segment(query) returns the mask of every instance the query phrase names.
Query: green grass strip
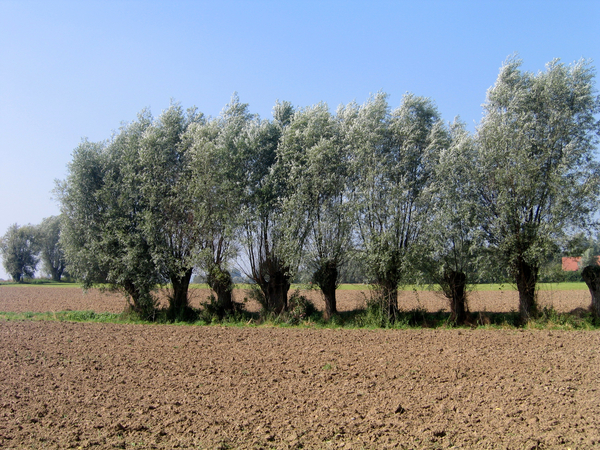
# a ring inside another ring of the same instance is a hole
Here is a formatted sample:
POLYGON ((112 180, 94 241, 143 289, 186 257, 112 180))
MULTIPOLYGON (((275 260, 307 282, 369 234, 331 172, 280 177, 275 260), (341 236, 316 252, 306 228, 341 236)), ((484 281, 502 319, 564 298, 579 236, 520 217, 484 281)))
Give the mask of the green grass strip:
POLYGON ((403 330, 414 329, 512 329, 551 330, 600 330, 600 319, 594 317, 588 311, 576 314, 558 312, 551 308, 542 309, 538 317, 523 325, 519 323, 519 317, 517 312, 491 313, 476 313, 472 314, 468 325, 456 327, 449 320, 449 313, 441 311, 431 312, 420 309, 400 312, 395 323, 387 323, 379 311, 368 308, 342 312, 328 321, 324 321, 320 312, 316 311, 309 316, 300 320, 289 313, 261 316, 257 313, 241 312, 223 319, 203 317, 201 311, 193 321, 168 322, 164 314, 159 313, 156 318, 156 322, 141 320, 133 315, 125 313, 98 313, 91 311, 27 312, 18 313, 12 312, 0 312, 0 322, 23 321, 40 321, 133 324, 162 324, 196 326, 261 327, 267 327, 311 329, 366 329, 370 330, 387 329, 403 330))

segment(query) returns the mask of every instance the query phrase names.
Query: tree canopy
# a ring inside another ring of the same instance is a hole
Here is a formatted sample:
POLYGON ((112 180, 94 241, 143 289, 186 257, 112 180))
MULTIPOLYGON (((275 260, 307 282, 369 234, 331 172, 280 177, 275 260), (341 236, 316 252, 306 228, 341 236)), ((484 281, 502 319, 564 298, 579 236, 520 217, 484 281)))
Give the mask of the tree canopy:
POLYGON ((37 255, 39 251, 39 243, 36 228, 31 225, 20 226, 16 223, 11 225, 0 241, 0 251, 2 254, 4 267, 13 280, 20 283, 25 278, 30 278, 34 276, 39 260, 37 255))
POLYGON ((524 320, 536 314, 535 289, 541 265, 554 245, 569 229, 590 227, 596 209, 600 187, 600 170, 595 154, 600 128, 596 115, 600 112, 600 102, 593 85, 594 72, 589 63, 582 61, 568 67, 556 60, 548 64, 545 72, 536 74, 520 71, 521 61, 512 57, 503 65, 495 85, 489 90, 484 108, 485 115, 477 131, 478 154, 475 161, 477 178, 473 180, 478 190, 478 223, 493 254, 510 272, 519 291, 521 316, 524 320))
POLYGON ((597 153, 600 102, 594 87, 594 70, 585 60, 569 66, 554 60, 538 75, 521 71, 518 58, 510 58, 503 66, 495 84, 488 92, 483 119, 473 134, 458 120, 446 124, 431 99, 406 93, 397 109, 389 107, 387 94, 379 92, 362 105, 351 103, 332 112, 325 103, 297 109, 288 102, 276 102, 271 120, 259 118, 235 95, 216 119, 174 103, 155 120, 145 111, 103 143, 82 142, 73 154, 67 179, 57 187, 64 217, 60 241, 72 273, 89 285, 106 283, 127 293, 138 311, 151 311, 155 304, 153 288, 169 282, 171 318, 183 317, 189 309, 188 288, 194 270, 204 272, 222 315, 233 309, 231 271, 236 263, 256 286, 254 293, 268 312, 285 312, 290 283, 303 270, 323 292, 329 316, 336 313, 335 292, 341 271, 351 259, 353 270, 360 266, 376 289, 376 301, 386 321, 394 321, 398 310, 398 287, 419 278, 419 273, 441 286, 460 322, 465 318, 465 286, 497 270, 510 274, 519 291, 521 316, 524 320, 536 314, 535 289, 541 267, 560 243, 593 226, 600 193, 597 153))
POLYGON ((388 320, 394 320, 398 310, 397 294, 399 286, 411 268, 411 260, 433 208, 429 187, 434 179, 434 173, 439 152, 448 144, 448 133, 431 99, 405 94, 400 108, 390 111, 385 94, 378 94, 359 110, 356 116, 356 130, 359 134, 353 140, 353 194, 358 213, 358 242, 370 269, 373 282, 379 290, 381 303, 388 320))
POLYGON ((124 292, 131 301, 133 310, 146 317, 153 313, 156 300, 152 293, 158 284, 165 281, 162 273, 158 271, 144 227, 144 213, 148 206, 148 201, 141 191, 141 172, 140 143, 146 130, 151 126, 152 118, 145 110, 138 117, 137 121, 122 126, 118 133, 109 141, 100 143, 82 142, 73 153, 73 159, 69 166, 67 179, 58 185, 56 191, 61 203, 63 218, 63 228, 60 239, 72 274, 88 288, 97 285, 104 286, 124 292))
POLYGON ((66 267, 66 262, 64 252, 60 243, 61 225, 61 220, 60 216, 52 216, 44 219, 40 225, 38 225, 37 230, 39 241, 40 253, 40 257, 43 264, 44 271, 50 275, 53 281, 60 282, 66 267))

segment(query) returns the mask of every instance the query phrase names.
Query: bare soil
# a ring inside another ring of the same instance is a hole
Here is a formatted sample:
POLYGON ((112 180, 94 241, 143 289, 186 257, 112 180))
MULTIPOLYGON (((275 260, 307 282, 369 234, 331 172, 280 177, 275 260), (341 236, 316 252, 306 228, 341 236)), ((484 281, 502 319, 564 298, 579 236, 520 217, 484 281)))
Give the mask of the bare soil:
POLYGON ((308 448, 312 449, 451 448, 591 448, 600 445, 600 411, 598 385, 600 378, 600 332, 465 330, 424 330, 388 331, 168 326, 46 322, 0 322, 0 448, 308 448))
MULTIPOLYGON (((600 447, 600 331, 563 331, 455 329, 417 330, 335 330, 290 328, 153 325, 0 321, 0 448, 109 448, 370 449, 397 448, 584 449, 600 447)), ((125 301, 118 296, 67 293, 61 288, 4 287, 0 287, 0 310, 42 311, 71 309, 120 312, 125 301)), ((340 307, 353 309, 358 301, 357 291, 340 291, 345 299, 340 307)), ((419 304, 435 311, 444 305, 442 301, 419 295, 419 304)), ((487 311, 500 311, 504 306, 491 300, 505 297, 485 293, 487 311)), ((588 306, 587 297, 581 304, 569 303, 564 310, 588 306)), ((515 307, 513 300, 506 302, 507 311, 515 307)))

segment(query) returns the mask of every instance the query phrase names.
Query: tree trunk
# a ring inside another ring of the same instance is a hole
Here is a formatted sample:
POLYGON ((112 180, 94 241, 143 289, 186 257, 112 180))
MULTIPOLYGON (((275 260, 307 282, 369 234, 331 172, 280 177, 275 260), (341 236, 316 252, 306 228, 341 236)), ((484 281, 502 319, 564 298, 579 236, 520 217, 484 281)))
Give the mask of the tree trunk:
POLYGON ((171 276, 172 290, 169 300, 169 305, 168 316, 170 320, 188 320, 191 316, 191 311, 188 300, 188 291, 193 269, 194 268, 190 268, 182 275, 175 274, 171 276))
POLYGON ((135 314, 140 314, 141 310, 139 302, 139 296, 140 298, 139 290, 135 286, 133 282, 128 280, 123 283, 124 290, 131 299, 131 307, 135 314))
POLYGON ((466 274, 462 272, 458 272, 453 270, 444 271, 443 278, 442 288, 445 295, 449 300, 451 313, 450 318, 451 322, 460 325, 464 324, 467 318, 466 297, 466 274))
POLYGON ((287 309, 287 301, 290 284, 289 276, 286 268, 281 265, 277 260, 272 260, 268 259, 261 264, 259 280, 255 280, 260 287, 265 299, 265 305, 263 305, 267 311, 279 314, 287 309))
POLYGON ((587 285, 591 295, 591 311, 596 317, 600 317, 600 266, 595 265, 591 265, 585 267, 582 272, 582 277, 587 285))
POLYGON ((399 314, 398 301, 398 286, 397 277, 386 274, 387 276, 379 278, 376 283, 377 289, 377 293, 382 310, 382 312, 389 323, 394 323, 397 319, 399 314))
POLYGON ((156 300, 150 291, 142 290, 131 281, 129 280, 124 282, 123 287, 125 291, 129 296, 131 300, 131 310, 140 318, 146 320, 154 320, 156 309, 156 300))
POLYGON ((61 263, 57 269, 57 280, 55 280, 59 282, 61 281, 64 270, 64 264, 61 263))
POLYGON ((59 269, 52 266, 51 271, 52 280, 56 282, 60 282, 61 280, 62 273, 62 269, 59 269))
POLYGON ((289 277, 282 271, 278 271, 273 273, 266 287, 267 291, 266 293, 269 309, 277 314, 281 313, 287 309, 287 299, 290 286, 289 277))
POLYGON ((217 296, 218 314, 221 319, 224 315, 233 311, 233 301, 232 296, 233 284, 231 276, 229 272, 224 270, 216 264, 208 274, 207 283, 217 296))
POLYGON ((313 282, 321 289, 325 303, 324 319, 329 320, 333 315, 337 313, 336 290, 337 286, 338 274, 337 265, 335 261, 327 261, 322 264, 313 276, 313 282))
POLYGON ((526 323, 530 318, 535 318, 537 314, 536 289, 538 274, 538 267, 528 264, 520 256, 518 259, 516 275, 516 283, 519 294, 519 311, 522 323, 526 323))
POLYGON ((397 319, 399 314, 398 301, 398 289, 397 284, 392 285, 394 286, 384 287, 385 296, 385 300, 387 307, 387 312, 388 320, 393 324, 397 319))

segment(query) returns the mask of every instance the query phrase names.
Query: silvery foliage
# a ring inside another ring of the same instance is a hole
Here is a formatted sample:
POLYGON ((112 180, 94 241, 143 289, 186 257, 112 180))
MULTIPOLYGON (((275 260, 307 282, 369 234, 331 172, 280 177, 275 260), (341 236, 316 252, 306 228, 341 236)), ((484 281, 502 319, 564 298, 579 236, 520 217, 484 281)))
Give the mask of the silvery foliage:
POLYGON ((31 225, 20 226, 15 223, 9 227, 5 235, 0 238, 0 253, 3 259, 3 264, 8 274, 17 282, 21 282, 24 277, 32 278, 34 276, 39 259, 37 255, 39 251, 38 237, 36 229, 31 225))
POLYGON ((238 252, 236 237, 236 232, 241 224, 241 209, 245 186, 244 179, 246 175, 244 161, 249 145, 247 131, 248 124, 255 118, 249 113, 247 104, 241 104, 235 94, 230 103, 224 108, 219 117, 191 125, 186 134, 191 146, 191 190, 197 226, 200 234, 199 252, 197 258, 199 268, 207 273, 215 266, 225 269, 238 252))
POLYGON ((244 152, 240 159, 241 179, 244 185, 244 193, 241 210, 243 224, 241 230, 240 241, 245 251, 249 266, 247 275, 256 282, 260 280, 269 281, 269 270, 282 270, 288 273, 292 270, 285 260, 281 247, 284 224, 283 220, 282 203, 287 186, 286 174, 277 159, 277 149, 281 137, 293 113, 293 108, 289 102, 278 102, 274 108, 274 121, 262 120, 255 116, 248 123, 243 133, 244 145, 244 152))
POLYGON ((404 96, 400 107, 390 112, 386 94, 379 93, 358 109, 354 125, 349 130, 349 139, 353 154, 353 195, 358 211, 358 239, 373 280, 385 280, 395 287, 411 269, 411 252, 421 236, 433 207, 429 188, 434 179, 435 168, 439 152, 447 142, 447 132, 434 105, 429 99, 408 94, 404 96))
MULTIPOLYGON (((120 268, 120 258, 110 256, 110 249, 118 254, 120 247, 117 243, 106 242, 113 239, 109 225, 112 221, 105 219, 103 213, 113 209, 107 207, 103 193, 105 174, 108 170, 107 142, 94 143, 85 140, 73 151, 72 160, 68 165, 67 179, 57 183, 55 191, 60 203, 63 220, 63 232, 61 236, 61 242, 73 275, 84 283, 84 287, 89 288, 95 283, 105 281, 117 284, 121 274, 127 271, 126 267, 120 268)), ((111 198, 119 198, 118 194, 111 198)))
POLYGON ((351 247, 351 233, 354 217, 347 193, 348 167, 348 154, 341 133, 340 118, 332 115, 325 103, 320 104, 297 111, 294 115, 289 126, 285 129, 278 151, 280 163, 284 166, 289 188, 282 202, 285 226, 284 231, 284 249, 287 261, 295 261, 292 266, 304 265, 313 272, 325 263, 332 263, 340 267, 346 260, 351 247))
POLYGON ((144 211, 144 231, 150 244, 153 260, 163 275, 172 281, 187 278, 194 266, 201 239, 200 230, 197 224, 197 213, 195 209, 192 182, 191 141, 185 138, 186 131, 193 124, 204 123, 204 116, 194 108, 184 111, 179 104, 172 104, 146 129, 141 142, 140 157, 143 168, 140 174, 141 188, 147 206, 144 211))
POLYGON ((39 237, 40 255, 43 265, 43 271, 52 276, 53 280, 59 281, 65 269, 66 262, 63 249, 59 242, 61 230, 61 220, 59 216, 53 216, 43 219, 42 223, 37 228, 39 237))
POLYGON ((431 280, 438 284, 446 272, 451 271, 465 273, 471 282, 475 281, 475 262, 481 239, 478 225, 476 221, 476 204, 475 200, 476 190, 473 180, 472 167, 477 154, 474 140, 463 124, 457 119, 449 125, 448 143, 440 148, 433 181, 428 188, 433 206, 427 224, 424 228, 419 252, 423 255, 419 262, 427 281, 431 280))
POLYGON ((583 253, 581 259, 579 263, 579 268, 581 269, 591 265, 595 266, 598 265, 598 255, 596 255, 592 248, 587 248, 583 253))
POLYGON ((60 239, 69 266, 70 274, 81 280, 86 288, 99 284, 108 283, 111 288, 122 290, 130 294, 143 296, 142 301, 152 303, 151 292, 162 279, 158 273, 152 259, 149 244, 144 232, 144 216, 147 205, 141 188, 143 167, 140 158, 140 144, 145 133, 151 125, 152 117, 144 110, 135 122, 124 124, 109 141, 95 143, 85 140, 74 150, 72 160, 68 166, 68 174, 66 180, 57 183, 56 193, 61 205, 62 229, 60 239))
POLYGON ((504 64, 494 86, 488 91, 484 117, 477 130, 478 156, 475 161, 474 182, 478 187, 478 218, 488 246, 506 267, 514 274, 523 263, 537 270, 566 231, 577 227, 585 229, 593 225, 592 215, 597 209, 600 184, 600 172, 596 151, 600 129, 596 116, 600 110, 600 101, 593 87, 594 71, 588 62, 582 60, 568 67, 556 60, 548 64, 545 71, 537 74, 520 71, 521 61, 513 56, 504 64))

